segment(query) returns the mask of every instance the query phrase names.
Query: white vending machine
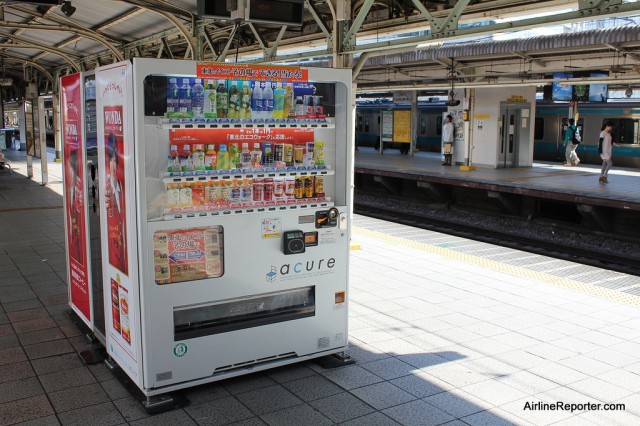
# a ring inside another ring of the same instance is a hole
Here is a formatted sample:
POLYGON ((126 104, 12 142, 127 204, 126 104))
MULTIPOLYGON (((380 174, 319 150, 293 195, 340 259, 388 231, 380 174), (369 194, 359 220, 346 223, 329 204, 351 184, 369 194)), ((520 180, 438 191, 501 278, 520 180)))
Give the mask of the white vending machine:
POLYGON ((107 352, 148 398, 170 391, 345 351, 347 344, 347 309, 353 160, 351 70, 342 70, 145 59, 135 59, 98 68, 96 72, 100 196, 101 200, 103 268, 107 352))

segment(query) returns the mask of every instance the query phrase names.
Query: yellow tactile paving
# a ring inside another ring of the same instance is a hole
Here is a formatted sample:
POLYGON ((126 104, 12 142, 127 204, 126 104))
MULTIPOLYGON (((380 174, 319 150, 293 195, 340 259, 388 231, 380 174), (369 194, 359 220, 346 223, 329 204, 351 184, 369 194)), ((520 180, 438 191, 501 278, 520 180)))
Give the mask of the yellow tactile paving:
POLYGON ((528 279, 540 281, 614 301, 625 303, 634 306, 640 306, 640 297, 635 295, 618 291, 549 274, 480 257, 433 245, 427 244, 398 237, 360 227, 353 226, 351 230, 355 233, 389 243, 411 248, 425 252, 440 255, 455 260, 461 261, 497 271, 528 279))

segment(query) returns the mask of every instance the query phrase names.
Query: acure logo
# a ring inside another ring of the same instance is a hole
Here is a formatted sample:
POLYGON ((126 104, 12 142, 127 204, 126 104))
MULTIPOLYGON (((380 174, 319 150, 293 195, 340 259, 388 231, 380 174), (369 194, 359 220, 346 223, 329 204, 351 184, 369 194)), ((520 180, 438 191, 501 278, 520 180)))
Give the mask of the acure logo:
POLYGON ((266 281, 269 283, 274 283, 279 275, 283 277, 300 274, 304 274, 332 269, 335 267, 335 258, 323 259, 325 258, 317 260, 308 260, 304 262, 298 262, 293 264, 289 263, 283 264, 278 267, 273 265, 272 264, 269 271, 266 275, 266 281))

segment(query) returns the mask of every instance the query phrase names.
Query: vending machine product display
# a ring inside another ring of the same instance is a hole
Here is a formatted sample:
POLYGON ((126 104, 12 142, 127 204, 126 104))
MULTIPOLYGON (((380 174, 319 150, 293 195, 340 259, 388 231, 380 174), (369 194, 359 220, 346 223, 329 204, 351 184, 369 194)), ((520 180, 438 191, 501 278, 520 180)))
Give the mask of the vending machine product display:
POLYGON ((142 59, 96 68, 97 121, 104 294, 107 352, 148 398, 182 388, 345 351, 347 344, 348 268, 353 167, 351 70, 344 70, 142 59))

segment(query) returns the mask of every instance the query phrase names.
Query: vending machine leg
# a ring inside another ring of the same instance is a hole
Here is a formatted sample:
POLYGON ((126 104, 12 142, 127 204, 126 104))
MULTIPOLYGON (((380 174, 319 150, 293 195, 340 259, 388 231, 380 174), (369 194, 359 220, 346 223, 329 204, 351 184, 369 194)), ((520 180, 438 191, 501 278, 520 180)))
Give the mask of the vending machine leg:
POLYGON ((322 357, 316 359, 316 362, 323 368, 328 369, 340 367, 355 364, 355 359, 351 358, 349 354, 345 352, 340 352, 335 354, 329 355, 322 357))
POLYGON ((164 412, 176 408, 182 405, 170 394, 159 395, 150 397, 146 397, 146 400, 142 401, 142 405, 143 405, 148 414, 156 414, 164 412))

